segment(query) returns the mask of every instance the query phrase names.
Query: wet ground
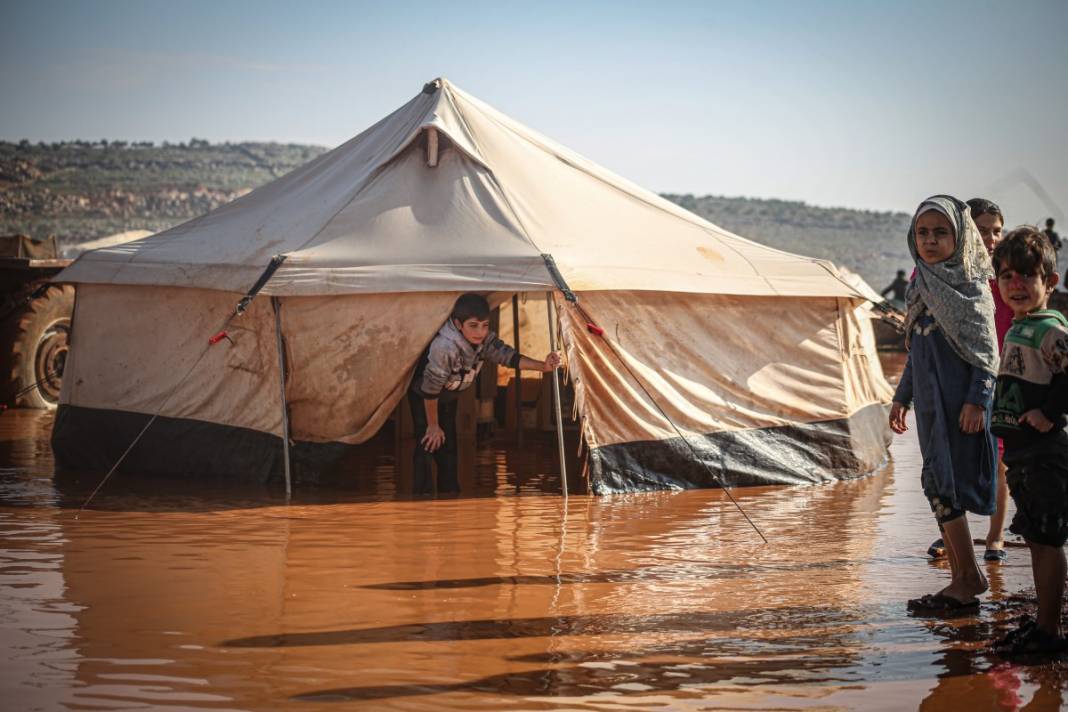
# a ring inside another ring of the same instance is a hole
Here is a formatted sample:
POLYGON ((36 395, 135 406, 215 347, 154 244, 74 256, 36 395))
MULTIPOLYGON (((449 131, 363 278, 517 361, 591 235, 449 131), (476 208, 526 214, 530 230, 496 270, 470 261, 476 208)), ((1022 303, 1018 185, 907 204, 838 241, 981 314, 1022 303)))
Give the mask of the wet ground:
MULTIPOLYGON (((547 456, 519 455, 505 447, 482 450, 470 492, 487 496, 417 501, 397 495, 388 461, 366 464, 373 486, 352 493, 304 492, 288 504, 278 491, 222 490, 199 482, 136 483, 118 475, 82 513, 87 484, 52 479, 47 414, 11 411, 0 415, 0 703, 5 709, 66 709, 749 710, 1054 710, 1068 700, 1066 663, 1008 663, 986 653, 986 646, 1028 603, 1013 596, 1031 587, 1027 550, 1011 547, 1007 563, 985 565, 993 588, 978 614, 950 620, 912 618, 905 612, 906 599, 944 586, 949 569, 927 561, 923 551, 937 533, 918 484, 919 452, 912 436, 897 438, 888 467, 872 477, 824 486, 735 490, 736 499, 771 541, 766 546, 719 490, 561 499, 550 437, 544 443, 547 456)), ((985 519, 973 518, 973 535, 985 534, 985 519)))

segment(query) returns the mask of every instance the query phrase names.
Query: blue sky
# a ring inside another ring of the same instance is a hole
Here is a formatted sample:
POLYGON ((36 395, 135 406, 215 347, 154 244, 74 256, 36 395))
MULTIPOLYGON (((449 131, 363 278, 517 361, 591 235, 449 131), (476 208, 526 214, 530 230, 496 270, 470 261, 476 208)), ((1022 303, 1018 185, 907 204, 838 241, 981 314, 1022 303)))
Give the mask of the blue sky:
POLYGON ((820 205, 909 210, 927 194, 985 195, 1004 205, 1010 224, 1040 220, 1053 211, 1026 185, 1027 171, 1063 210, 1068 206, 1068 2, 568 2, 372 3, 348 2, 205 2, 105 1, 61 2, 0 0, 0 139, 271 140, 337 145, 396 108, 436 76, 448 76, 455 84, 521 121, 651 190, 797 199, 820 205))

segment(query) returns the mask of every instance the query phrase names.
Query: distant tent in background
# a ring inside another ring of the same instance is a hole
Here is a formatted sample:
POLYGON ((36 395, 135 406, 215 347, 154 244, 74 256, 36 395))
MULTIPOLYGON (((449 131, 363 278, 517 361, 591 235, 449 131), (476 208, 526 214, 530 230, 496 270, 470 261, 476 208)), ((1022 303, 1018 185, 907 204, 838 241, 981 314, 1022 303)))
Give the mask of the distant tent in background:
POLYGON ((838 265, 836 268, 841 279, 866 299, 859 307, 866 313, 872 312, 872 305, 883 303, 887 300, 877 292, 858 274, 847 268, 838 265))
POLYGON ((896 306, 874 290, 860 275, 846 268, 838 266, 838 271, 842 279, 868 299, 858 306, 857 315, 871 324, 874 349, 887 351, 904 351, 904 313, 896 306))
POLYGON ((461 291, 509 294, 553 291, 588 456, 589 485, 595 493, 675 487, 814 482, 866 474, 886 459, 885 405, 891 396, 870 341, 870 326, 854 311, 864 297, 840 279, 832 264, 761 246, 717 227, 533 132, 441 79, 357 137, 281 178, 190 222, 141 240, 84 254, 57 279, 78 285, 73 340, 52 441, 57 463, 62 469, 107 470, 165 400, 166 408, 122 469, 139 473, 203 474, 266 481, 281 477, 282 409, 274 308, 279 308, 287 368, 284 386, 299 473, 311 474, 339 453, 372 437, 387 420, 405 391, 415 363, 461 291), (286 258, 224 340, 203 354, 207 341, 276 254, 286 258), (577 306, 562 298, 567 287, 577 295, 577 306))

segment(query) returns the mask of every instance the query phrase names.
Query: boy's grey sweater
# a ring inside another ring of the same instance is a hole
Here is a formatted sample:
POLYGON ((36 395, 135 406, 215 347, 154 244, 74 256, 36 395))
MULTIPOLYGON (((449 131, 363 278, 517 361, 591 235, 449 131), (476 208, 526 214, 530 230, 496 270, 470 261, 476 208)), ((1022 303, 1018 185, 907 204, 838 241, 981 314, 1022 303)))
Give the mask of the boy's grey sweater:
POLYGON ((494 332, 489 333, 484 341, 477 348, 469 342, 449 318, 439 330, 417 367, 412 387, 420 396, 430 399, 436 398, 443 392, 458 392, 467 388, 473 383, 485 361, 514 367, 518 362, 519 354, 515 349, 501 341, 494 332))

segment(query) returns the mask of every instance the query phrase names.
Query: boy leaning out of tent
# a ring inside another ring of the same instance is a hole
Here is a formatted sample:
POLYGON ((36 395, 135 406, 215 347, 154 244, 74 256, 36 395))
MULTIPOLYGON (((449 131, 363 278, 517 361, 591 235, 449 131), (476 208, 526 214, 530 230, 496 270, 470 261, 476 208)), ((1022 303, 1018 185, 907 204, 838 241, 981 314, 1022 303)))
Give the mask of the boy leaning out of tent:
POLYGON ((450 315, 420 358, 407 393, 416 436, 419 442, 413 456, 413 490, 415 494, 432 494, 431 460, 438 465, 438 493, 456 493, 460 491, 457 471, 456 416, 459 394, 473 384, 485 361, 520 369, 551 372, 561 364, 558 353, 550 353, 541 361, 523 355, 499 339, 489 329, 490 307, 485 298, 477 294, 465 293, 458 298, 450 315))

